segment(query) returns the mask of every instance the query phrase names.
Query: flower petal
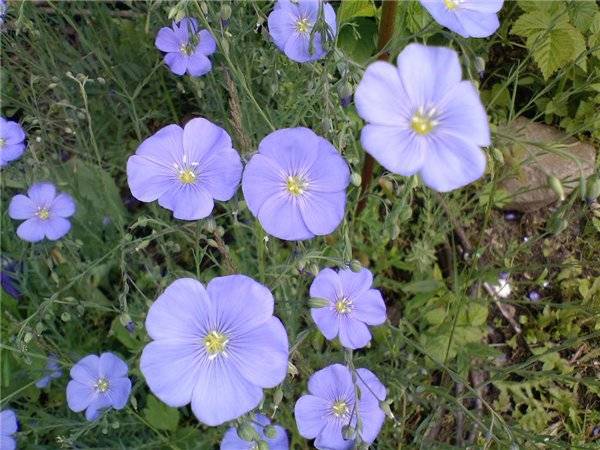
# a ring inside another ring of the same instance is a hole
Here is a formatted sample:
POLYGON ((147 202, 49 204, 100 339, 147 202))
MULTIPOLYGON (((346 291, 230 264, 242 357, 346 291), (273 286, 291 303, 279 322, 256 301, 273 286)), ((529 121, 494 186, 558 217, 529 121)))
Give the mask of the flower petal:
POLYGON ((375 158, 381 165, 391 172, 405 176, 409 176, 414 174, 420 170, 426 158, 426 142, 424 138, 411 131, 407 128, 373 125, 369 125, 364 126, 361 132, 361 144, 369 154, 375 158))
POLYGON ((92 385, 84 384, 76 380, 71 380, 67 386, 66 392, 67 402, 70 409, 75 412, 78 412, 82 411, 88 407, 96 397, 96 392, 92 385))
POLYGON ((398 70, 395 66, 387 62, 377 61, 368 66, 355 92, 354 99, 358 114, 365 120, 375 124, 396 127, 409 119, 412 114, 411 103, 402 84, 398 70))
POLYGON ((37 208, 30 198, 22 194, 18 194, 13 197, 9 205, 8 213, 11 218, 20 220, 25 219, 29 219, 36 216, 37 208))
POLYGON ((5 145, 11 145, 18 144, 24 141, 26 137, 26 135, 23 129, 19 123, 13 121, 3 120, 0 124, 0 136, 4 141, 5 145))
POLYGON ((243 173, 242 182, 242 190, 249 209, 254 216, 258 216, 261 207, 269 198, 280 195, 284 190, 282 170, 270 157, 258 153, 254 155, 246 165, 243 173))
POLYGON ((334 192, 312 192, 310 189, 298 198, 298 203, 302 217, 307 229, 316 235, 327 235, 333 232, 343 220, 345 212, 346 196, 346 191, 334 192))
POLYGON ((45 236, 50 240, 57 240, 61 238, 67 234, 71 230, 71 225, 70 221, 62 217, 50 217, 46 220, 41 222, 44 228, 45 236))
POLYGON ((197 382, 199 370, 204 365, 204 357, 202 350, 200 336, 196 342, 177 339, 163 339, 151 342, 143 350, 140 362, 140 368, 152 393, 162 401, 172 407, 180 407, 190 403, 195 386, 197 382))
POLYGON ((16 433, 18 429, 17 420, 16 414, 11 410, 7 410, 0 411, 0 430, 2 430, 2 434, 4 438, 4 436, 16 433))
POLYGON ((343 296, 344 293, 341 282, 337 272, 329 268, 325 268, 319 272, 313 281, 310 287, 310 296, 313 297, 328 299, 334 301, 343 296))
POLYGON ((302 174, 310 168, 317 159, 319 152, 319 140, 317 135, 310 129, 303 127, 276 130, 263 138, 259 145, 259 152, 263 155, 267 156, 288 174, 302 174))
POLYGON ((334 339, 338 335, 339 329, 339 321, 338 314, 333 310, 331 306, 327 306, 319 308, 311 308, 311 315, 321 333, 329 340, 334 339))
POLYGON ((126 377, 115 378, 111 379, 109 391, 107 393, 110 398, 111 404, 112 407, 118 410, 123 409, 127 403, 131 390, 132 385, 130 379, 126 377))
POLYGON ((322 398, 312 395, 304 395, 298 399, 295 405, 294 413, 296 422, 300 435, 307 439, 312 439, 321 433, 327 422, 326 418, 329 413, 329 408, 330 404, 322 398))
POLYGON ((199 42, 195 50, 200 50, 202 54, 206 55, 210 55, 216 51, 216 42, 214 38, 208 30, 204 29, 198 33, 199 38, 199 42))
POLYGON ((258 218, 261 224, 267 233, 284 240, 304 240, 314 237, 314 233, 308 229, 302 217, 299 206, 299 202, 289 194, 283 192, 275 195, 267 199, 261 207, 258 214, 258 218))
POLYGON ((237 429, 234 427, 230 427, 226 432, 223 437, 221 441, 219 449, 222 450, 249 450, 251 443, 240 438, 237 433, 237 429))
POLYGON ((349 183, 349 179, 350 175, 348 166, 346 162, 329 141, 319 137, 319 154, 314 164, 308 169, 307 174, 311 191, 326 192, 337 192, 345 190, 349 183))
POLYGON ((403 51, 399 54, 397 62, 401 80, 405 90, 413 105, 427 108, 434 105, 452 88, 461 81, 462 71, 456 51, 445 47, 433 47, 413 43, 405 47, 403 51))
POLYGON ((214 199, 222 201, 226 201, 232 198, 236 191, 239 185, 243 168, 241 160, 237 151, 230 147, 223 147, 218 149, 213 147, 214 150, 203 158, 202 163, 202 167, 198 179, 198 183, 205 187, 214 199))
POLYGON ((205 74, 209 72, 212 68, 212 64, 209 58, 203 54, 198 48, 195 53, 189 56, 187 63, 187 71, 189 75, 197 77, 205 74))
POLYGON ((76 207, 75 203, 72 197, 65 193, 61 193, 57 196, 56 196, 50 208, 50 215, 52 216, 56 215, 57 216, 66 218, 71 216, 75 213, 76 207))
POLYGON ((464 9, 466 10, 459 12, 461 13, 456 15, 463 28, 467 31, 469 37, 482 38, 490 36, 496 32, 500 24, 498 17, 495 13, 484 13, 477 11, 464 9))
POLYGON ((314 443, 315 447, 321 449, 349 450, 354 448, 354 440, 344 440, 342 434, 342 427, 343 425, 341 421, 331 420, 326 422, 326 425, 316 439, 314 443))
POLYGON ((214 207, 214 202, 209 192, 203 187, 196 184, 187 186, 183 186, 178 189, 173 189, 159 198, 159 204, 165 206, 166 195, 171 193, 173 204, 172 211, 175 218, 183 220, 196 220, 204 218, 210 215, 214 207))
POLYGON ((31 186, 28 191, 28 196, 33 202, 36 206, 45 207, 49 207, 54 199, 56 195, 56 189, 54 185, 45 181, 40 183, 36 183, 31 186))
POLYGON ((451 135, 436 136, 429 147, 427 158, 420 172, 423 182, 434 190, 445 192, 462 187, 480 178, 484 173, 486 165, 486 157, 479 147, 469 142, 451 135))
POLYGON ((349 296, 352 300, 356 297, 370 289, 373 282, 373 275, 367 268, 361 268, 360 272, 355 272, 349 269, 341 269, 338 274, 341 281, 344 296, 349 296))
POLYGON ((263 397, 262 389, 246 380, 232 364, 228 364, 224 357, 207 364, 198 374, 197 381, 192 397, 192 409, 198 420, 210 426, 215 426, 237 418, 258 406, 263 397))
POLYGON ((211 313, 211 326, 217 329, 217 323, 220 331, 230 330, 238 337, 259 327, 266 326, 266 322, 272 319, 274 307, 274 299, 270 291, 267 287, 244 275, 230 275, 214 278, 209 282, 206 289, 213 309, 211 313))
POLYGON ((86 411, 85 416, 88 421, 93 421, 99 418, 102 412, 107 408, 111 407, 111 399, 106 393, 97 395, 92 401, 88 407, 86 411))
POLYGON ((329 401, 334 401, 340 398, 354 398, 354 388, 350 372, 347 367, 340 364, 333 364, 314 373, 310 378, 308 382, 308 389, 311 394, 329 401))
POLYGON ((370 289, 365 292, 353 297, 353 317, 369 325, 379 325, 386 321, 386 307, 380 291, 375 289, 370 289))
MULTIPOLYGON (((276 9, 271 12, 268 17, 268 31, 276 46, 282 51, 285 49, 285 44, 292 33, 295 33, 297 18, 289 8, 282 8, 280 9, 276 9)), ((278 6, 281 2, 277 2, 278 6)))
POLYGON ((179 40, 172 29, 168 27, 163 27, 158 31, 155 41, 155 46, 160 50, 164 52, 176 52, 180 51, 180 44, 179 40))
POLYGON ((165 54, 164 60, 167 65, 174 74, 182 76, 186 72, 188 63, 188 57, 183 55, 178 52, 173 52, 165 54))
POLYGON ((180 278, 169 285, 166 289, 151 306, 148 312, 145 324, 149 336, 153 339, 160 339, 191 340, 200 339, 210 316, 212 308, 206 289, 200 282, 190 278, 180 278))
POLYGON ((371 334, 367 326, 362 322, 354 318, 347 316, 343 316, 340 318, 339 331, 339 338, 340 342, 345 348, 356 349, 364 347, 371 341, 371 334))
POLYGON ((26 222, 21 223, 17 229, 17 234, 22 240, 30 242, 36 242, 40 241, 44 239, 45 233, 45 228, 43 225, 41 220, 35 217, 24 221, 26 222))
POLYGON ((435 0, 420 0, 421 3, 434 19, 439 24, 464 37, 469 37, 468 31, 464 28, 459 19, 456 11, 448 10, 443 1, 435 0))
POLYGON ((120 358, 114 354, 110 352, 106 352, 101 354, 98 368, 99 370, 99 375, 102 377, 113 378, 126 377, 128 372, 128 367, 126 363, 120 358))
MULTIPOLYGON (((214 153, 224 149, 232 149, 232 143, 231 138, 225 130, 206 119, 202 118, 194 118, 185 125, 183 132, 183 147, 185 156, 189 163, 198 163, 203 162, 203 158, 212 157, 214 153)), ((200 173, 205 169, 201 164, 200 173)))
POLYGON ((70 370, 70 374, 73 379, 83 384, 91 386, 97 382, 100 372, 99 366, 100 362, 100 358, 96 355, 88 355, 77 362, 70 370))
POLYGON ((0 166, 4 166, 9 162, 13 161, 19 158, 24 153, 26 146, 22 143, 18 143, 20 144, 6 145, 0 152, 0 166))
POLYGON ((174 176, 174 169, 167 167, 163 164, 144 156, 134 155, 128 158, 127 167, 127 179, 129 187, 133 196, 137 199, 144 202, 151 202, 159 198, 176 184, 174 176))
POLYGON ((288 366, 288 340, 286 331, 279 319, 271 317, 267 322, 252 330, 240 336, 233 337, 228 346, 230 360, 236 367, 241 375, 253 384, 265 388, 271 388, 281 383, 287 374, 288 366))
POLYGON ((311 41, 311 35, 308 33, 292 33, 287 40, 284 47, 284 52, 287 57, 293 61, 300 63, 315 61, 324 57, 327 52, 323 49, 322 42, 322 37, 321 33, 315 33, 312 37, 312 44, 311 41))

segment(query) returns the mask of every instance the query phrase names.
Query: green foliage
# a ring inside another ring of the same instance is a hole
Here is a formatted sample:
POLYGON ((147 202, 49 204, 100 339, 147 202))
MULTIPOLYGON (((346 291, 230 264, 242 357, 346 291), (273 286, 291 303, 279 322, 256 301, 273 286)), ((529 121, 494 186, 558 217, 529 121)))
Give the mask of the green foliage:
POLYGON ((1 246, 3 257, 24 264, 19 278, 23 295, 19 301, 0 291, 0 405, 16 409, 22 426, 17 438, 22 448, 216 449, 228 425, 208 428, 197 421, 189 407, 169 408, 150 393, 138 366, 141 352, 149 338, 143 324, 149 307, 171 281, 186 276, 203 281, 234 272, 248 274, 271 288, 291 343, 289 375, 281 386, 266 391, 260 410, 288 430, 293 450, 312 448, 295 426, 293 408, 310 375, 324 366, 350 358, 337 341, 328 341, 317 331, 308 309, 309 287, 316 272, 324 267, 367 266, 375 275, 375 286, 382 291, 388 310, 388 323, 374 329, 369 348, 352 353, 352 364, 372 369, 386 385, 389 416, 373 448, 594 449, 599 443, 592 430, 600 423, 600 350, 600 215, 573 193, 552 214, 543 210, 509 222, 501 211, 509 197, 499 185, 506 166, 518 160, 524 144, 510 133, 511 120, 521 116, 548 123, 598 146, 600 134, 600 14, 597 2, 504 2, 499 32, 488 39, 463 39, 434 22, 418 1, 400 1, 390 51, 392 61, 410 41, 449 46, 459 51, 464 77, 477 84, 494 132, 486 176, 466 189, 439 195, 424 187, 417 177, 397 177, 377 167, 362 215, 355 215, 359 186, 349 187, 346 219, 331 236, 290 244, 265 235, 239 194, 229 202, 218 204, 211 219, 191 223, 174 220, 164 208, 131 200, 124 165, 141 141, 161 127, 202 115, 226 128, 246 161, 272 128, 308 126, 331 141, 348 162, 356 180, 365 157, 359 138, 363 123, 352 106, 342 108, 339 98, 351 96, 367 64, 375 58, 380 2, 346 0, 335 3, 340 28, 335 46, 326 59, 312 64, 293 64, 271 44, 264 25, 273 2, 213 2, 185 0, 177 2, 11 2, 9 17, 2 31, 0 72, 2 115, 18 118, 29 133, 28 149, 21 160, 2 170, 1 246), (124 410, 108 412, 92 424, 68 409, 64 399, 69 369, 83 355, 111 350, 127 360, 133 382, 132 397, 124 410), (30 245, 15 238, 16 223, 6 213, 8 199, 42 178, 75 196, 77 208, 72 230, 63 240, 30 245), (213 31, 220 45, 210 74, 198 79, 171 75, 154 46, 155 33, 171 19, 192 14, 213 31), (50 352, 57 355, 65 375, 43 390, 35 388, 50 352), (512 294, 504 300, 489 296, 483 284, 494 285, 502 271, 510 272, 512 294), (222 5, 232 6, 227 28, 221 21, 222 5), (456 224, 473 246, 464 249, 456 224), (531 290, 540 293, 540 301, 529 300, 531 290))

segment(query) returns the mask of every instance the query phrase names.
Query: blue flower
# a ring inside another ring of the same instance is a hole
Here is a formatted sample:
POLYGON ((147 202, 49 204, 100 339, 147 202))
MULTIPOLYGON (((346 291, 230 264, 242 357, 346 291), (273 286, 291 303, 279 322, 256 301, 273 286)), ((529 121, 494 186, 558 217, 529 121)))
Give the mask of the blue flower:
POLYGON ((86 419, 90 421, 97 419, 103 409, 112 407, 118 410, 124 408, 128 400, 131 390, 131 380, 127 377, 128 369, 127 364, 113 353, 107 352, 100 355, 89 355, 83 358, 72 367, 70 373, 72 380, 68 383, 66 392, 68 405, 72 411, 79 412, 86 410, 86 419))
POLYGON ((503 5, 503 0, 420 0, 421 4, 433 17, 440 25, 444 26, 466 38, 471 37, 481 38, 490 36, 498 29, 499 25, 497 14, 503 5))
POLYGON ((18 428, 18 423, 17 418, 13 410, 4 410, 0 412, 0 450, 14 450, 16 447, 16 441, 13 435, 17 432, 18 428))
POLYGON ((44 372, 44 376, 37 381, 35 385, 40 389, 45 388, 48 386, 52 379, 56 379, 61 377, 63 373, 61 369, 60 364, 56 355, 50 354, 47 359, 47 363, 44 372))
MULTIPOLYGON (((26 146, 24 141, 26 137, 24 130, 17 122, 7 120, 0 116, 0 167, 3 167, 13 160, 20 158, 24 151, 26 146)), ((0 24, 3 15, 2 10, 4 7, 0 2, 0 24)))

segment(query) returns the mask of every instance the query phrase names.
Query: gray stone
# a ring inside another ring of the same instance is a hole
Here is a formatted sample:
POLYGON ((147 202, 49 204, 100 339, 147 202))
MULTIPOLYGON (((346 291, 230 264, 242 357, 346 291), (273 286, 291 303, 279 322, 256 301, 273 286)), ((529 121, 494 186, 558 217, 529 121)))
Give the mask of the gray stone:
POLYGON ((558 200, 557 194, 548 187, 548 175, 552 175, 561 180, 566 195, 579 185, 580 176, 589 177, 594 172, 596 151, 593 145, 568 136, 564 132, 557 128, 523 118, 518 118, 502 133, 514 137, 516 143, 512 143, 511 156, 508 160, 508 167, 510 171, 507 178, 500 183, 500 187, 508 192, 510 198, 504 209, 526 212, 534 211, 549 205, 558 200))

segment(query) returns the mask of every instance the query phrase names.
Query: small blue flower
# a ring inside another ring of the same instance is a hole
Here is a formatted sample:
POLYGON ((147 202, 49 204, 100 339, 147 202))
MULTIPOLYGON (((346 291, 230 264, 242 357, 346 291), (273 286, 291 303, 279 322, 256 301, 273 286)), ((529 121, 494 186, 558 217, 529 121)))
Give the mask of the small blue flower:
POLYGON ((470 37, 481 38, 490 36, 499 28, 499 20, 497 14, 503 5, 503 0, 419 0, 423 6, 439 24, 466 38, 470 37))
POLYGON ((17 418, 13 410, 6 410, 0 411, 0 450, 14 450, 16 447, 16 440, 13 435, 17 432, 18 428, 18 423, 17 418))
MULTIPOLYGON (((0 167, 4 167, 8 163, 21 157, 26 147, 25 141, 26 137, 24 130, 17 122, 7 120, 0 116, 0 167)), ((0 2, 0 23, 1 25, 6 7, 0 2)))
POLYGON ((112 407, 119 410, 124 408, 128 400, 131 390, 131 380, 127 377, 128 369, 127 364, 113 353, 107 352, 100 355, 89 355, 83 358, 72 367, 70 373, 72 380, 68 383, 66 393, 69 408, 76 413, 86 410, 86 419, 90 421, 97 419, 103 409, 112 407))
POLYGON ((16 300, 19 300, 22 296, 18 278, 18 274, 22 271, 22 263, 18 263, 2 255, 1 260, 2 268, 0 272, 0 284, 5 292, 16 300))
POLYGON ((63 374, 57 356, 53 354, 50 354, 47 359, 47 363, 44 372, 44 376, 36 382, 36 387, 42 389, 48 386, 52 379, 60 378, 63 374))

